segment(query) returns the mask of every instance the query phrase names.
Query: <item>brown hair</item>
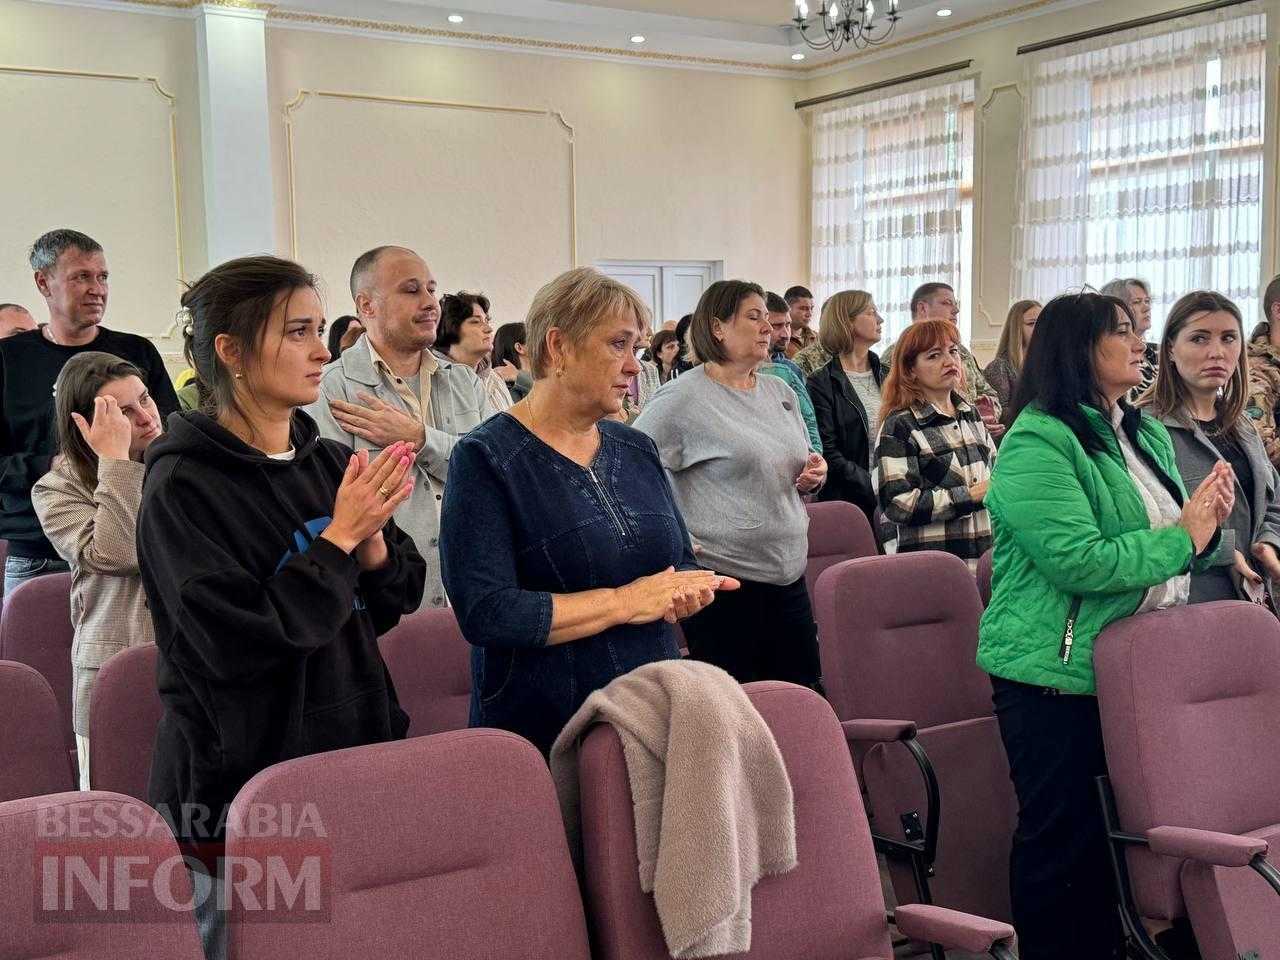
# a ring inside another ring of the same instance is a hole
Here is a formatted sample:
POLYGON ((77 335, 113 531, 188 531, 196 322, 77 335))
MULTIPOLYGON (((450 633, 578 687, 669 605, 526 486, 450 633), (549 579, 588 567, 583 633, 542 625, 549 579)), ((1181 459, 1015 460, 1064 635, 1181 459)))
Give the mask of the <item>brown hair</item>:
POLYGON ((84 437, 70 414, 77 413, 92 424, 95 410, 95 399, 99 391, 108 384, 132 376, 145 383, 145 378, 136 366, 116 356, 98 351, 88 351, 74 356, 62 367, 55 384, 55 416, 58 430, 59 450, 68 468, 88 487, 96 489, 97 483, 98 456, 84 437))
POLYGON ((873 303, 873 297, 869 292, 861 290, 847 290, 837 292, 827 299, 823 305, 819 321, 818 342, 824 351, 837 356, 847 353, 854 348, 853 320, 873 303))
POLYGON ((299 288, 316 288, 316 278, 297 263, 272 256, 261 255, 233 259, 211 269, 184 292, 180 302, 189 317, 184 333, 186 358, 195 371, 200 409, 215 418, 224 413, 233 413, 250 426, 250 421, 237 398, 234 375, 220 362, 214 344, 218 335, 226 334, 238 341, 244 363, 258 360, 270 316, 280 301, 286 301, 299 288))
POLYGON ((954 324, 947 321, 936 320, 917 322, 909 326, 899 339, 892 351, 890 371, 883 384, 880 417, 882 422, 892 413, 927 401, 912 372, 917 358, 924 353, 937 347, 944 347, 950 344, 960 345, 958 332, 954 324))
POLYGON ((713 283, 703 292, 694 311, 688 334, 690 352, 702 363, 724 363, 728 358, 722 342, 714 336, 713 325, 716 320, 726 323, 733 319, 743 301, 753 294, 765 299, 765 291, 757 284, 742 280, 721 280, 713 283))
POLYGON ((1272 308, 1280 299, 1280 276, 1276 276, 1267 285, 1263 294, 1262 305, 1263 319, 1256 324, 1250 334, 1249 339, 1251 343, 1262 339, 1269 339, 1272 308))
POLYGON ((1188 394, 1185 382, 1171 361, 1173 343, 1180 331, 1198 314, 1224 311, 1235 319, 1240 338, 1240 350, 1237 365, 1216 404, 1215 431, 1227 437, 1235 437, 1247 400, 1248 370, 1242 316, 1238 307, 1226 297, 1212 291, 1194 291, 1183 296, 1174 304, 1167 316, 1159 347, 1159 360, 1156 379, 1138 401, 1140 405, 1148 405, 1157 416, 1172 416, 1189 429, 1193 423, 1187 412, 1188 394))
POLYGON ((532 302, 526 320, 526 351, 534 379, 542 379, 548 375, 547 336, 552 328, 559 329, 571 345, 580 345, 597 325, 615 314, 632 314, 639 330, 648 330, 651 322, 650 311, 632 289, 591 267, 580 267, 565 272, 539 289, 532 302))
POLYGON ((1025 315, 1030 309, 1041 306, 1040 301, 1025 299, 1016 302, 1010 307, 997 348, 996 357, 1007 360, 1016 374, 1020 372, 1023 360, 1022 323, 1025 315))
POLYGON ((942 282, 927 282, 916 288, 910 300, 910 312, 913 319, 918 306, 925 301, 930 300, 938 293, 944 290, 954 293, 954 288, 949 284, 942 282))

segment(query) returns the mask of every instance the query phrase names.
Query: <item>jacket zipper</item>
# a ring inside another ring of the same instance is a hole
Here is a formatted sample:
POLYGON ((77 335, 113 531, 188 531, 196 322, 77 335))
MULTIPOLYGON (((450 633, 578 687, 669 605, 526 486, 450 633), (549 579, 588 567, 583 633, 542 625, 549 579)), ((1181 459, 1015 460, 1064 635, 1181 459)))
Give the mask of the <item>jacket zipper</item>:
POLYGON ((1074 628, 1082 603, 1082 597, 1077 596, 1072 598, 1071 605, 1065 623, 1064 632, 1059 654, 1062 664, 1069 664, 1074 640, 1074 628))
POLYGON ((626 530, 619 516, 616 512, 609 497, 594 471, 591 467, 588 467, 588 472, 598 491, 602 502, 604 504, 606 511, 616 527, 621 537, 625 540, 627 536, 626 530))

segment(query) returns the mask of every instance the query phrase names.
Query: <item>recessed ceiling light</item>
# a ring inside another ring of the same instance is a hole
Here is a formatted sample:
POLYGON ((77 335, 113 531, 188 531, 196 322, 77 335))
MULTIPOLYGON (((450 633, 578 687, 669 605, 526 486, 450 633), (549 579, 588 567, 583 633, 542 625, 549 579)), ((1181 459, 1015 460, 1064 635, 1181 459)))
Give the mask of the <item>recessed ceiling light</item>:
POLYGON ((936 14, 939 17, 948 17, 952 15, 952 11, 948 8, 942 8, 937 11, 936 14))
POLYGON ((642 35, 637 34, 630 37, 630 42, 636 44, 640 44, 645 42, 646 38, 642 35))
POLYGON ((791 54, 791 59, 794 61, 801 61, 805 59, 805 53, 797 53, 791 54))
POLYGON ((464 16, 457 14, 452 14, 447 17, 449 22, 455 24, 461 24, 464 20, 464 16))

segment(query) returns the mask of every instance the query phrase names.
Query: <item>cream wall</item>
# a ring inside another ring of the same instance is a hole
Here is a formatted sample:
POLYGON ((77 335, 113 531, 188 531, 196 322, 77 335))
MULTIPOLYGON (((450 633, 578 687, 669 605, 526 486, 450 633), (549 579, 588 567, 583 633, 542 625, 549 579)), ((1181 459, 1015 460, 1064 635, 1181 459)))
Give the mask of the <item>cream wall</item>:
MULTIPOLYGON (((978 74, 976 97, 974 285, 973 338, 975 351, 984 358, 992 355, 1008 306, 1020 296, 1010 288, 1013 230, 1016 214, 1015 184, 1023 103, 1021 85, 1024 58, 1016 57, 1016 47, 1185 6, 1186 0, 1128 0, 1123 4, 1105 2, 1077 5, 1048 14, 975 31, 941 29, 932 43, 896 53, 883 49, 871 57, 859 56, 854 67, 804 83, 804 99, 970 59, 978 74)), ((1268 44, 1267 122, 1263 246, 1263 269, 1269 279, 1279 267, 1274 239, 1276 184, 1276 43, 1268 44)), ((1271 37, 1280 34, 1280 2, 1269 0, 1265 3, 1271 37)))
POLYGON ((576 177, 569 177, 568 132, 553 118, 310 96, 290 113, 293 123, 298 257, 325 277, 330 316, 351 310, 345 283, 351 262, 362 250, 382 242, 407 243, 423 253, 445 290, 484 288, 492 294, 498 320, 522 319, 535 288, 571 264, 569 198, 576 186, 577 261, 586 264, 603 259, 724 260, 726 276, 744 276, 776 289, 807 278, 808 146, 803 120, 793 110, 796 81, 423 44, 391 39, 346 36, 273 26, 268 20, 268 57, 278 198, 278 236, 289 237, 289 163, 283 109, 304 89, 558 111, 573 129, 576 177))
MULTIPOLYGON (((0 0, 0 123, 5 147, 0 153, 0 182, 5 183, 3 228, 0 232, 0 300, 22 302, 42 321, 47 315, 26 262, 27 249, 39 233, 67 225, 88 232, 104 245, 112 275, 106 322, 110 327, 159 336, 172 322, 183 271, 189 279, 205 269, 199 145, 199 112, 193 52, 194 28, 191 19, 0 0), (180 236, 175 223, 173 149, 176 144, 182 227, 180 236), (115 73, 155 78, 172 101, 147 80, 88 77, 87 73, 115 73), (23 73, 8 68, 70 71, 71 75, 23 73)), ((180 351, 180 340, 157 340, 166 355, 180 351)))

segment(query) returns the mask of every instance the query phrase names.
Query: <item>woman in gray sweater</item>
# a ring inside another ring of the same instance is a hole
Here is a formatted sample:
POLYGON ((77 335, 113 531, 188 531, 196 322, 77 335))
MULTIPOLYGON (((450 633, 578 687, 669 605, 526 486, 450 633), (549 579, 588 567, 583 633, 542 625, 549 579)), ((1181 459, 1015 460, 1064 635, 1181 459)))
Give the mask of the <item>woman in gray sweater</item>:
POLYGON ((129 646, 154 642, 154 631, 142 587, 136 545, 136 527, 141 497, 144 469, 142 459, 147 446, 162 433, 162 419, 138 369, 124 359, 93 350, 76 355, 64 365, 55 385, 55 410, 60 448, 52 469, 33 487, 32 501, 46 536, 72 569, 71 614, 74 627, 72 706, 82 789, 89 789, 89 710, 92 687, 99 669, 111 656, 129 646))
POLYGON ((703 292, 688 331, 693 352, 704 362, 657 391, 633 425, 653 438, 702 564, 740 581, 742 587, 682 623, 692 657, 718 665, 742 682, 775 678, 810 686, 818 684, 820 671, 815 625, 803 576, 807 558, 808 516, 800 496, 817 491, 824 484, 828 467, 820 455, 809 452, 806 430, 793 389, 777 377, 757 376, 757 367, 767 360, 771 332, 763 290, 756 283, 718 280, 703 292))
POLYGON ((1190 603, 1224 599, 1263 599, 1270 592, 1268 581, 1280 581, 1280 481, 1251 420, 1244 414, 1248 381, 1241 314, 1235 303, 1214 292, 1198 291, 1183 296, 1170 310, 1160 344, 1156 380, 1141 400, 1169 429, 1183 483, 1192 490, 1220 459, 1233 467, 1236 487, 1235 506, 1222 527, 1222 541, 1213 566, 1191 577, 1190 603))

